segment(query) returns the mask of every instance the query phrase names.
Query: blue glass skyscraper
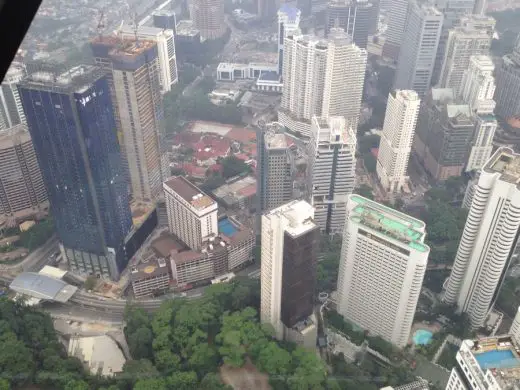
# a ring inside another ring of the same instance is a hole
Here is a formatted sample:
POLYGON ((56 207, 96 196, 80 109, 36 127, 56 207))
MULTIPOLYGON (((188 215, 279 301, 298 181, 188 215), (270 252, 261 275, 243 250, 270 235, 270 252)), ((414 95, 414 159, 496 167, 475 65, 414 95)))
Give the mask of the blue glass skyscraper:
POLYGON ((115 126, 113 109, 108 83, 102 71, 95 66, 80 66, 61 74, 50 71, 39 71, 31 73, 18 87, 28 126, 42 172, 63 253, 72 269, 118 279, 127 262, 123 247, 124 239, 132 227, 131 211, 129 205, 128 186, 123 170, 115 126))

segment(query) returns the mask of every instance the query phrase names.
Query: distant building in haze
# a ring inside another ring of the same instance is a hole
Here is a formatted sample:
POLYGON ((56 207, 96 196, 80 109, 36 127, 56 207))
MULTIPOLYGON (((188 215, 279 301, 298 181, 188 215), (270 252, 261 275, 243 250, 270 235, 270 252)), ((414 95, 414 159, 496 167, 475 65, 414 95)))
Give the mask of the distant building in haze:
POLYGON ((266 20, 270 20, 274 18, 280 6, 280 0, 257 0, 257 14, 261 19, 266 20))
POLYGON ((153 12, 152 17, 153 15, 153 23, 154 27, 159 28, 166 30, 172 30, 176 35, 176 15, 174 11, 170 10, 166 10, 158 10, 153 12))
POLYGON ((107 79, 96 66, 80 66, 61 74, 44 71, 34 72, 18 86, 28 126, 46 187, 63 255, 71 269, 118 279, 127 262, 123 247, 125 238, 132 226, 128 194, 115 127, 113 108, 107 79))
POLYGON ((296 33, 299 33, 299 26, 301 14, 300 10, 294 7, 287 4, 283 4, 283 6, 279 9, 277 14, 278 16, 278 74, 282 77, 283 67, 283 59, 285 37, 286 38, 296 33))
POLYGON ((501 66, 496 69, 496 88, 494 98, 496 102, 496 113, 501 119, 506 120, 520 115, 520 35, 517 40, 516 45, 512 53, 503 57, 501 66))
POLYGON ((368 36, 377 30, 378 16, 378 11, 376 6, 368 0, 332 0, 328 2, 327 8, 325 30, 327 35, 332 28, 342 28, 351 37, 354 44, 359 47, 366 49, 368 41, 368 36))
POLYGON ((190 19, 193 21, 194 27, 200 31, 201 38, 205 40, 207 39, 212 40, 222 37, 226 33, 227 27, 224 15, 224 0, 192 0, 190 3, 190 19))
POLYGON ((440 88, 452 88, 457 95, 459 95, 464 73, 468 68, 471 56, 478 55, 488 55, 493 36, 495 20, 491 17, 476 15, 470 15, 462 18, 458 27, 456 27, 449 31, 446 47, 446 51, 439 82, 440 88))
POLYGON ((415 0, 409 3, 407 20, 402 39, 406 44, 401 46, 395 77, 394 89, 413 90, 421 97, 425 96, 430 87, 432 78, 435 59, 443 22, 443 14, 439 12, 436 8, 426 5, 419 5, 415 0))

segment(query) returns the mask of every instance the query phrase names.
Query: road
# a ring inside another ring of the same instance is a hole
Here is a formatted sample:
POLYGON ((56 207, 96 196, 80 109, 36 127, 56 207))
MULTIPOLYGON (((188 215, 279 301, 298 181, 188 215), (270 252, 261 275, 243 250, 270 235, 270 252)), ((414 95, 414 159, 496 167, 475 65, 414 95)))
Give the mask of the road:
POLYGON ((23 260, 19 263, 8 265, 1 265, 0 272, 7 272, 21 270, 28 272, 29 271, 37 271, 41 269, 46 263, 49 259, 52 254, 59 251, 58 242, 56 235, 53 235, 43 246, 35 250, 31 253, 23 260))

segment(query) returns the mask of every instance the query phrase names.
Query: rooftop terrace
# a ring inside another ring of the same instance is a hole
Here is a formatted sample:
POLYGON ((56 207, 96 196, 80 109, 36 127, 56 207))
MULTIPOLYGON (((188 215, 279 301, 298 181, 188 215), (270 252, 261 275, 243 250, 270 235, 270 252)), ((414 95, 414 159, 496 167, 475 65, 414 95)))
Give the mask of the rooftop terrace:
POLYGON ((499 148, 483 168, 487 172, 495 172, 501 174, 500 179, 507 182, 519 184, 520 180, 520 154, 517 154, 512 150, 508 148, 499 148))
POLYGON ((204 193, 197 187, 191 183, 183 177, 179 176, 171 179, 165 182, 163 186, 167 187, 176 193, 181 197, 193 207, 198 210, 202 210, 217 203, 210 197, 204 193))
POLYGON ((349 198, 350 202, 354 202, 355 204, 351 212, 350 216, 354 221, 379 232, 394 240, 407 245, 411 248, 421 252, 425 252, 429 251, 429 247, 423 243, 425 235, 425 226, 424 222, 368 199, 357 195, 351 195, 349 198))

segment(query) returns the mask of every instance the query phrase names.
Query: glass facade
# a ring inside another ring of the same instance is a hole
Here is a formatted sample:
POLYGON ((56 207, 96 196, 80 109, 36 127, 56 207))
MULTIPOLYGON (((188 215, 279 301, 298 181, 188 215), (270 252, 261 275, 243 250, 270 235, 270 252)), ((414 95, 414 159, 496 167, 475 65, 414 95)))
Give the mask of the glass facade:
POLYGON ((131 229, 132 223, 126 181, 124 177, 109 88, 106 78, 94 66, 79 72, 76 78, 72 72, 68 73, 68 79, 62 76, 52 78, 36 73, 18 86, 29 129, 47 189, 58 235, 65 249, 96 256, 76 256, 80 263, 93 258, 106 260, 97 260, 98 264, 73 264, 87 272, 105 273, 114 278, 127 265, 122 247, 125 237, 131 229), (114 261, 118 264, 106 264, 114 261))

